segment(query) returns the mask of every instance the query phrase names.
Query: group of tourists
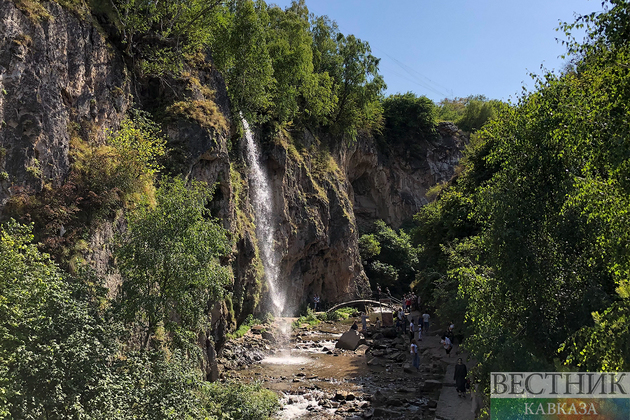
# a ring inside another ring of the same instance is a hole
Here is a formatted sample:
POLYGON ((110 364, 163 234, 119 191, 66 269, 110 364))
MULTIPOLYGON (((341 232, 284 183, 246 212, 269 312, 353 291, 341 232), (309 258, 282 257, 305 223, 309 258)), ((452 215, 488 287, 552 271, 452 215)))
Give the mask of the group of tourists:
MULTIPOLYGON (((401 306, 393 312, 394 325, 398 333, 409 336, 409 348, 412 366, 418 371, 420 367, 419 344, 428 333, 429 329, 431 316, 425 307, 421 312, 421 297, 411 292, 404 295, 401 306)), ((462 359, 458 358, 454 368, 453 378, 455 382, 457 394, 461 398, 465 398, 467 392, 472 387, 468 376, 468 370, 462 359)), ((449 321, 445 330, 440 336, 440 344, 449 358, 451 353, 455 343, 455 325, 453 321, 449 321)), ((473 403, 472 411, 478 416, 481 403, 477 393, 471 392, 473 403)), ((367 315, 362 312, 361 319, 363 329, 367 330, 367 315)), ((382 294, 380 286, 377 286, 376 294, 381 298, 382 294)), ((358 329, 356 320, 352 327, 358 329)), ((377 317, 377 327, 380 327, 380 321, 377 317)), ((389 296, 389 290, 385 291, 389 296)))
POLYGON ((403 311, 418 311, 421 306, 421 297, 412 292, 404 295, 402 301, 403 311))
POLYGON ((408 331, 410 342, 410 350, 412 361, 412 366, 419 370, 419 363, 418 342, 422 340, 423 332, 428 335, 430 319, 430 315, 426 309, 420 317, 415 318, 410 314, 406 315, 403 306, 394 314, 396 329, 398 331, 408 331))

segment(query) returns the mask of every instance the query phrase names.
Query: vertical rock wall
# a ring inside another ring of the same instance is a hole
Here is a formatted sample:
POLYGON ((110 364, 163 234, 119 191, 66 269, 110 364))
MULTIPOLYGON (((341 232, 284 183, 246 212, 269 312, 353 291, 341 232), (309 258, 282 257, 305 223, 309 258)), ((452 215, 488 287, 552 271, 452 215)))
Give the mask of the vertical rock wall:
POLYGON ((64 180, 69 170, 69 147, 71 123, 76 123, 76 128, 103 138, 106 129, 117 127, 128 106, 129 86, 123 61, 108 44, 104 36, 91 22, 81 21, 53 2, 45 4, 50 17, 36 22, 29 18, 10 1, 0 0, 0 146, 4 151, 0 156, 0 172, 5 173, 0 183, 0 205, 4 204, 11 194, 10 188, 26 188, 37 193, 45 181, 57 186, 64 180))
POLYGON ((451 180, 468 139, 467 135, 451 123, 439 123, 438 128, 439 138, 435 141, 420 138, 416 140, 423 152, 423 158, 408 159, 401 150, 390 150, 388 156, 384 156, 379 150, 373 138, 367 136, 359 137, 357 141, 340 154, 350 184, 349 193, 358 225, 364 229, 369 229, 373 222, 380 219, 395 228, 400 227, 402 223, 409 220, 423 206, 429 202, 426 194, 429 189, 437 184, 451 180))

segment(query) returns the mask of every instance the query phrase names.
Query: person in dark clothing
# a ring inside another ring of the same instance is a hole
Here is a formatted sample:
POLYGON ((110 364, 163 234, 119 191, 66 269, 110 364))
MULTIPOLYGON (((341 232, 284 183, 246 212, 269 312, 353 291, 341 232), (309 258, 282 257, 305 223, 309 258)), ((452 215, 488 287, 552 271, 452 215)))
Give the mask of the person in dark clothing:
POLYGON ((356 320, 355 320, 351 327, 352 330, 358 330, 358 325, 356 320))
POLYGON ((459 358, 455 367, 454 375, 454 379, 456 383, 456 388, 459 397, 465 397, 466 389, 466 385, 467 367, 463 362, 461 358, 459 358))

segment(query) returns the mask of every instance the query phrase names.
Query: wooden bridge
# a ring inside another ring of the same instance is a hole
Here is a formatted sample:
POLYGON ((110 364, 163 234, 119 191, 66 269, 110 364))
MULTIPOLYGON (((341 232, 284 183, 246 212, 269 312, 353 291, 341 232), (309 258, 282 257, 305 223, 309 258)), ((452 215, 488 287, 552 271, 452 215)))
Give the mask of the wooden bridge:
POLYGON ((356 300, 340 303, 334 306, 326 311, 328 313, 344 307, 359 305, 366 305, 370 304, 376 306, 383 307, 392 310, 394 309, 394 303, 390 302, 386 303, 375 300, 367 299, 359 299, 361 300, 356 300))

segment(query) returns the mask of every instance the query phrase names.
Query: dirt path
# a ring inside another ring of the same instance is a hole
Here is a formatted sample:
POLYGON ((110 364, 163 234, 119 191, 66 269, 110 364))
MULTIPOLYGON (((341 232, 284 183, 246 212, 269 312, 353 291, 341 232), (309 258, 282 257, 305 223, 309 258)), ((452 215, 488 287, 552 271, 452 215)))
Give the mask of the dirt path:
POLYGON ((437 409, 435 415, 435 419, 444 420, 474 420, 474 415, 471 410, 472 404, 470 393, 467 393, 465 398, 459 397, 455 388, 455 382, 453 378, 457 358, 461 357, 468 368, 472 367, 474 364, 466 361, 466 354, 462 352, 463 353, 449 358, 444 356, 443 360, 448 363, 447 369, 443 381, 443 385, 438 402, 437 409))
POLYGON ((440 337, 438 332, 432 330, 428 337, 425 336, 420 347, 422 351, 426 351, 429 357, 439 360, 446 365, 446 371, 442 379, 442 386, 435 413, 435 420, 474 420, 474 415, 471 409, 472 405, 470 394, 467 394, 466 398, 459 397, 455 388, 454 374, 455 366, 457 359, 461 357, 469 370, 475 365, 475 361, 467 361, 468 357, 467 353, 461 350, 459 345, 454 346, 450 356, 448 356, 440 343, 440 337))

